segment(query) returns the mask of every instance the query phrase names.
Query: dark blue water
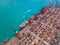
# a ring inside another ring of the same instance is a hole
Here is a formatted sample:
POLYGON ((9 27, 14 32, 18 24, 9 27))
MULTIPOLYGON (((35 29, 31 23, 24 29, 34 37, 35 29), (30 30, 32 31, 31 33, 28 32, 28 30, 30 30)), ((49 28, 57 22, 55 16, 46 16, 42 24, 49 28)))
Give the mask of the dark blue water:
POLYGON ((33 15, 40 11, 41 8, 45 6, 49 5, 49 0, 0 0, 0 42, 3 42, 7 37, 11 38, 14 34, 14 30, 11 29, 15 29, 18 30, 18 26, 27 19, 29 18, 33 15))

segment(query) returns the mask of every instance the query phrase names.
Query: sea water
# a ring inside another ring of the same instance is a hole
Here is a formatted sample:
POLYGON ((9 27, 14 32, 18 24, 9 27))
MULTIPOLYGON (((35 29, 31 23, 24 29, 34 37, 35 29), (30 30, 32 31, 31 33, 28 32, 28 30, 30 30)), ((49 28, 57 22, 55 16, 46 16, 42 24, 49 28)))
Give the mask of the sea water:
POLYGON ((40 11, 42 8, 43 7, 49 5, 49 0, 0 0, 0 42, 5 42, 3 41, 7 38, 12 38, 14 34, 14 29, 18 30, 18 26, 23 22, 29 18, 33 15, 40 11))

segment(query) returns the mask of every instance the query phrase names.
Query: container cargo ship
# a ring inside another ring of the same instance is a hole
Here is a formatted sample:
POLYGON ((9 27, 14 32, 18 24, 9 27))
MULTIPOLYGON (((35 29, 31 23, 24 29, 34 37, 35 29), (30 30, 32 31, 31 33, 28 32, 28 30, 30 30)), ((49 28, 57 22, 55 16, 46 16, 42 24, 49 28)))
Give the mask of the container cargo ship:
POLYGON ((22 30, 20 31, 15 31, 15 33, 14 37, 4 42, 4 45, 60 45, 60 41, 59 43, 60 39, 59 41, 60 37, 60 8, 58 7, 53 7, 49 6, 51 7, 44 7, 40 12, 35 15, 34 15, 30 18, 24 22, 20 25, 19 26, 19 30, 22 30))

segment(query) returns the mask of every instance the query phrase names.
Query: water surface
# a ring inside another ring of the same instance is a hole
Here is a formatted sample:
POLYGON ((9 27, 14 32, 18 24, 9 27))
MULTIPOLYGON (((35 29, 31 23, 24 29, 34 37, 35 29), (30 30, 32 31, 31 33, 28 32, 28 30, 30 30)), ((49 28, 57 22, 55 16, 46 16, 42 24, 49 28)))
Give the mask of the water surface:
POLYGON ((40 9, 45 6, 49 5, 49 1, 47 0, 0 0, 0 42, 3 42, 7 37, 11 38, 14 34, 14 30, 12 30, 12 28, 18 30, 18 26, 27 19, 30 18, 30 17, 38 12, 39 12, 40 9))

